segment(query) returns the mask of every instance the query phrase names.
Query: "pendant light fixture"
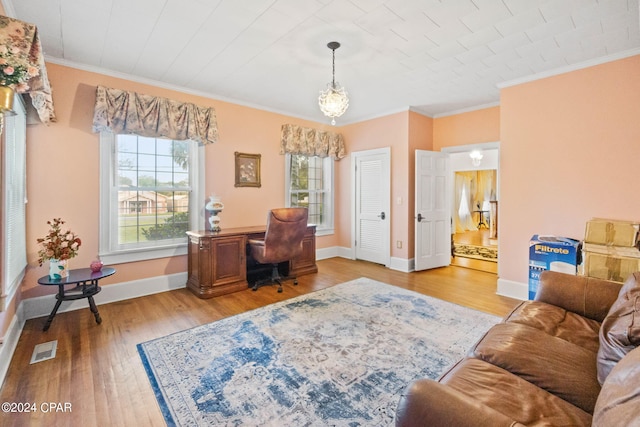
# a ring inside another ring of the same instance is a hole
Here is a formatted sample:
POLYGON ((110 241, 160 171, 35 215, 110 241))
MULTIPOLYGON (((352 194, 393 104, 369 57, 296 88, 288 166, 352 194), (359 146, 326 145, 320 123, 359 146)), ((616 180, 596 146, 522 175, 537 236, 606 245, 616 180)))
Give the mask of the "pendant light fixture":
POLYGON ((332 118, 331 124, 334 125, 336 124, 335 118, 340 116, 345 113, 349 105, 349 100, 346 91, 335 80, 335 50, 340 47, 340 43, 334 41, 327 44, 327 47, 332 50, 332 81, 327 84, 327 89, 320 92, 319 101, 319 106, 322 112, 328 117, 332 118))

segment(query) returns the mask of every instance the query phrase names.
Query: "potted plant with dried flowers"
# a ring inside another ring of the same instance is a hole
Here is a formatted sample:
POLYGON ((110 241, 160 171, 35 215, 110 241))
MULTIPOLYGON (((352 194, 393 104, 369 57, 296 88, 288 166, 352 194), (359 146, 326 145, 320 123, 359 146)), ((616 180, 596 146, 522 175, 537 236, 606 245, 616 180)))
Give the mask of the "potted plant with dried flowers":
POLYGON ((38 238, 37 243, 41 246, 38 252, 38 262, 41 267, 47 259, 49 262, 49 276, 53 279, 60 279, 68 276, 68 260, 76 256, 81 245, 81 240, 76 234, 69 230, 63 231, 61 226, 66 223, 59 218, 55 218, 51 221, 46 221, 50 228, 48 234, 43 238, 38 238))

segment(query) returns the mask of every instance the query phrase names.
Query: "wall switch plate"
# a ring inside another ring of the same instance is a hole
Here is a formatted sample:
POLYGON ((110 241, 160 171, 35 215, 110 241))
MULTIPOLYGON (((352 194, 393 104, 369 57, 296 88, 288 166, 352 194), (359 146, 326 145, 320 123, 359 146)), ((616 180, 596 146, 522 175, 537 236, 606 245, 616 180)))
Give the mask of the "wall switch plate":
POLYGON ((396 243, 397 248, 400 249, 402 248, 402 241, 400 240, 399 239, 396 243))

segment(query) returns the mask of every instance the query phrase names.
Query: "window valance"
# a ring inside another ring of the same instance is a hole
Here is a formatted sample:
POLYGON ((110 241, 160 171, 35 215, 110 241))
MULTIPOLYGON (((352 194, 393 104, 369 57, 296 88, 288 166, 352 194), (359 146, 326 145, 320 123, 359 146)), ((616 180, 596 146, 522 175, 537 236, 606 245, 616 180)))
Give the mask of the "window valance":
POLYGON ((215 143, 218 138, 218 132, 216 115, 213 107, 201 107, 191 103, 185 103, 159 97, 150 96, 128 91, 98 86, 96 92, 96 100, 94 112, 93 127, 94 132, 108 131, 119 134, 130 133, 150 137, 159 137, 177 140, 185 140, 190 139, 202 144, 215 143))
POLYGON ((284 124, 281 129, 281 143, 280 154, 299 154, 309 156, 332 157, 336 160, 343 158, 346 154, 343 136, 341 134, 309 128, 291 124, 284 124))
POLYGON ((6 84, 13 87, 16 92, 29 95, 33 106, 42 122, 46 124, 57 121, 54 112, 51 87, 48 78, 40 41, 36 25, 0 15, 0 58, 3 69, 3 75, 9 75, 12 81, 6 84), (7 69, 12 70, 8 74, 7 69))

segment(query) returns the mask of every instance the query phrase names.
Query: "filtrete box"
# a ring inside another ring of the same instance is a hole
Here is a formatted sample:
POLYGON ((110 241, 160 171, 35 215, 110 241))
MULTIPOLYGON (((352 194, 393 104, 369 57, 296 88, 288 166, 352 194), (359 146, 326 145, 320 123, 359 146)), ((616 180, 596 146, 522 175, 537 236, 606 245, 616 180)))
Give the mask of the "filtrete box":
POLYGON ((536 235, 531 236, 529 251, 529 299, 533 300, 539 286, 541 272, 547 270, 560 272, 574 275, 577 274, 577 267, 580 263, 581 257, 581 241, 570 238, 547 235, 536 235))

